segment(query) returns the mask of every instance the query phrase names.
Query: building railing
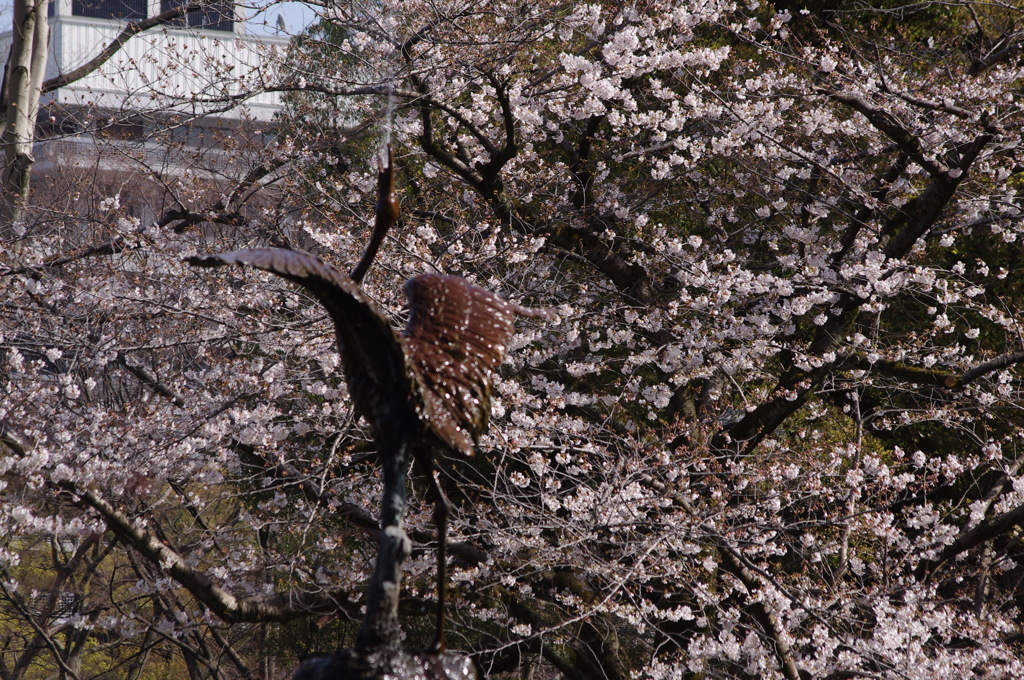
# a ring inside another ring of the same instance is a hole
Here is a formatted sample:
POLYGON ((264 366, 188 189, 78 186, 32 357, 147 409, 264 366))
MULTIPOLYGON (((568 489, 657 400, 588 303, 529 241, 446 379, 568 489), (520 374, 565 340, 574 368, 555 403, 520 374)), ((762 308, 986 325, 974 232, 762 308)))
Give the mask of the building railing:
MULTIPOLYGON (((180 27, 164 26, 152 29, 130 39, 119 52, 95 72, 78 81, 47 95, 43 103, 58 102, 65 105, 128 112, 178 111, 192 115, 208 114, 221 119, 250 118, 268 121, 280 107, 280 94, 263 92, 262 88, 276 78, 276 65, 282 61, 288 46, 287 38, 180 27)), ((123 29, 124 21, 71 16, 56 16, 51 19, 51 55, 47 70, 47 78, 75 69, 91 59, 123 29)), ((0 34, 0 55, 9 52, 10 31, 0 34)))

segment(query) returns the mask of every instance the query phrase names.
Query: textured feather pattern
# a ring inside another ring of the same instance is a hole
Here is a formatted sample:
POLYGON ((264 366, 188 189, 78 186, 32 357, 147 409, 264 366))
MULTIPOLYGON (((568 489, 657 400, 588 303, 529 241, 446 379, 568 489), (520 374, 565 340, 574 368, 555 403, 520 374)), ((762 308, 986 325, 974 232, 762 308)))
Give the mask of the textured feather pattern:
POLYGON ((410 317, 403 339, 420 383, 430 428, 445 444, 466 455, 473 455, 479 437, 486 429, 490 413, 491 383, 493 373, 503 361, 508 343, 514 333, 514 320, 520 308, 459 277, 425 273, 412 279, 404 286, 410 302, 410 317))
POLYGON ((506 301, 460 277, 431 274, 420 275, 407 282, 405 290, 410 302, 410 317, 403 336, 397 338, 383 316, 350 277, 305 252, 276 249, 253 249, 189 258, 190 263, 197 266, 248 265, 269 271, 304 286, 324 304, 334 321, 347 382, 358 410, 370 419, 378 434, 388 425, 388 402, 402 394, 412 398, 422 426, 428 427, 442 443, 467 456, 473 455, 479 436, 486 431, 490 413, 492 375, 504 358, 517 315, 548 318, 547 310, 529 309, 506 301))

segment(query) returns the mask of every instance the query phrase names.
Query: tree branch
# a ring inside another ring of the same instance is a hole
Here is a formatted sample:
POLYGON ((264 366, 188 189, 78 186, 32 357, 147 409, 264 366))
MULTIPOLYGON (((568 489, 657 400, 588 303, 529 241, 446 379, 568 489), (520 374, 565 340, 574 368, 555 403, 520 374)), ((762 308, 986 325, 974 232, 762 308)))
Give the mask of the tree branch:
POLYGON ((24 457, 34 446, 34 442, 27 436, 11 427, 4 422, 0 420, 0 441, 6 445, 19 457, 24 457))
POLYGON ((6 579, 0 579, 0 590, 8 601, 12 603, 15 608, 35 632, 35 639, 42 642, 49 650, 55 662, 65 676, 74 680, 80 677, 75 670, 68 665, 62 653, 66 647, 61 646, 36 619, 24 604, 23 600, 8 588, 6 579))
POLYGON ((219 617, 228 622, 285 622, 317 612, 326 613, 336 612, 341 605, 346 604, 355 609, 357 604, 351 601, 346 592, 339 590, 330 591, 322 594, 304 593, 278 593, 264 598, 238 597, 218 586, 203 572, 188 565, 178 553, 162 543, 151 533, 143 529, 96 492, 91 490, 81 490, 72 482, 66 481, 58 484, 60 488, 78 498, 82 504, 98 513, 110 531, 175 580, 219 617))
MULTIPOLYGON (((752 614, 759 622, 771 641, 781 666, 782 674, 789 680, 802 680, 790 646, 778 618, 772 610, 768 608, 761 599, 751 603, 752 614)), ((741 581, 747 589, 752 597, 762 586, 757 575, 747 567, 735 549, 725 543, 719 542, 719 551, 725 560, 727 570, 741 581)))
POLYGON ((0 271, 0 276, 16 275, 39 271, 50 268, 55 268, 78 260, 97 255, 112 255, 122 252, 128 248, 123 236, 118 236, 104 243, 81 248, 67 255, 48 260, 38 265, 29 265, 17 268, 0 271))
POLYGON ((888 376, 914 383, 946 388, 952 388, 963 382, 954 373, 940 369, 934 369, 917 366, 893 360, 881 359, 871 362, 862 351, 840 356, 836 364, 838 369, 854 368, 866 370, 874 370, 888 376))
MULTIPOLYGON (((959 149, 960 157, 956 173, 948 171, 933 175, 927 187, 898 211, 885 225, 883 232, 889 239, 881 251, 888 259, 902 259, 937 221, 954 196, 959 185, 982 150, 999 132, 985 116, 981 122, 985 131, 959 149)), ((766 436, 774 431, 808 399, 812 391, 834 368, 834 364, 824 364, 810 372, 790 371, 780 379, 772 397, 747 414, 727 432, 716 434, 711 445, 721 449, 726 443, 726 433, 734 440, 746 442, 741 451, 736 445, 732 448, 743 453, 751 451, 766 436)), ((815 356, 820 356, 844 339, 864 302, 853 295, 844 293, 836 305, 842 312, 829 318, 825 325, 819 328, 818 334, 808 351, 815 356)), ((879 120, 879 125, 890 125, 891 119, 879 120)))
MULTIPOLYGON (((342 499, 330 489, 324 487, 319 480, 303 473, 292 464, 282 461, 273 461, 251 446, 233 441, 232 446, 245 450, 247 454, 262 461, 266 467, 266 471, 277 479, 297 486, 308 500, 332 512, 364 530, 371 539, 379 540, 380 534, 379 519, 363 507, 342 499)), ((469 542, 448 543, 448 552, 472 566, 478 565, 487 561, 488 555, 481 547, 469 542)), ((435 540, 434 532, 427 530, 407 530, 407 536, 420 545, 427 545, 435 540)))
POLYGON ((971 75, 977 75, 982 73, 995 65, 1009 61, 1024 51, 1024 40, 1019 39, 1014 42, 1001 41, 1002 45, 990 51, 983 56, 977 56, 973 59, 968 72, 971 75))
MULTIPOLYGON (((277 593, 264 597, 238 597, 214 583, 204 572, 188 565, 182 556, 159 540, 154 534, 144 529, 95 491, 80 489, 72 480, 53 484, 97 513, 112 533, 181 585, 219 617, 228 622, 284 622, 307 616, 313 613, 333 613, 348 606, 354 617, 359 604, 350 599, 348 593, 339 589, 319 593, 291 592, 277 593)), ((31 440, 0 420, 0 440, 19 456, 25 456, 32 448, 31 440)))
POLYGON ((1021 351, 1002 355, 968 370, 959 380, 958 386, 963 386, 991 372, 996 371, 1014 364, 1024 361, 1024 351, 1021 351))
POLYGON ((956 190, 980 152, 995 136, 995 130, 987 130, 961 149, 962 158, 957 168, 958 172, 955 177, 949 172, 933 176, 927 188, 909 202, 885 225, 883 233, 892 234, 883 251, 887 258, 896 259, 904 257, 918 240, 932 227, 955 194, 956 190))
POLYGON ((933 176, 942 175, 948 172, 948 168, 940 162, 931 160, 926 157, 925 151, 918 138, 910 132, 894 114, 879 108, 864 98, 850 93, 836 92, 825 89, 818 89, 817 91, 851 108, 864 116, 870 124, 890 138, 901 150, 933 176))
MULTIPOLYGON (((761 599, 751 603, 754 618, 758 621, 772 642, 784 676, 789 680, 802 680, 793 653, 778 617, 766 605, 761 599)), ((716 530, 704 522, 700 522, 699 528, 714 539, 720 553, 725 560, 728 571, 741 581, 752 596, 764 585, 745 558, 716 530)), ((671 498, 674 503, 684 508, 691 517, 698 518, 695 508, 684 496, 677 494, 671 498)), ((646 481, 656 487, 660 484, 649 477, 646 481)))
POLYGON ((186 13, 203 7, 203 3, 190 3, 176 7, 144 20, 129 22, 119 34, 102 50, 94 57, 79 67, 43 82, 40 93, 47 93, 75 82, 87 76, 99 68, 111 58, 127 43, 129 39, 146 30, 172 21, 185 15, 186 13))
POLYGON ((961 532, 959 536, 942 550, 938 557, 933 560, 923 560, 916 569, 917 578, 923 578, 933 572, 944 563, 969 550, 989 540, 1004 534, 1024 524, 1024 504, 1011 510, 991 518, 966 531, 961 532))
POLYGON ((149 387, 179 408, 185 408, 186 402, 184 398, 166 386, 154 375, 145 367, 129 364, 123 352, 120 352, 112 363, 124 369, 133 375, 141 382, 149 387))

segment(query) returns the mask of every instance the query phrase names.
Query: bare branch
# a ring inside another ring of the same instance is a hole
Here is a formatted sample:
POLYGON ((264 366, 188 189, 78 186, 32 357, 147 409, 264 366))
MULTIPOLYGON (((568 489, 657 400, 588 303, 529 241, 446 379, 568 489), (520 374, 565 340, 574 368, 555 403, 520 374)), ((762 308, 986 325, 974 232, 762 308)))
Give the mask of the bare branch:
POLYGON ((40 93, 47 93, 75 82, 91 74, 112 58, 132 37, 146 30, 172 21, 185 15, 186 13, 203 7, 203 3, 187 3, 143 20, 128 23, 121 32, 102 50, 94 57, 79 67, 43 82, 40 93))
POLYGON ((200 212, 191 211, 184 208, 166 211, 156 224, 159 228, 178 221, 174 228, 175 233, 183 233, 188 227, 204 222, 211 222, 236 226, 244 224, 246 219, 240 212, 237 203, 239 195, 275 171, 288 164, 292 159, 279 157, 271 159, 252 168, 230 191, 207 210, 200 212))
POLYGON ((66 677, 75 680, 80 677, 67 663, 62 653, 64 648, 36 619, 26 607, 22 599, 9 589, 7 585, 7 579, 0 579, 0 590, 8 601, 12 603, 22 617, 31 627, 35 632, 36 640, 41 641, 49 650, 55 662, 66 677))

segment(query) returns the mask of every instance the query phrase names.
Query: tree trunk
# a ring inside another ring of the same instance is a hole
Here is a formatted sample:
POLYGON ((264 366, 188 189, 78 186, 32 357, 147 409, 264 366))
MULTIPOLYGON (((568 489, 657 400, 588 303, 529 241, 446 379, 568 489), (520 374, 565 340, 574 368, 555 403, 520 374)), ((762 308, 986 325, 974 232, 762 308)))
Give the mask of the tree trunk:
POLYGON ((0 137, 4 153, 3 177, 0 183, 0 235, 10 237, 16 233, 17 225, 22 219, 29 192, 30 173, 34 161, 32 150, 41 89, 47 61, 48 39, 47 0, 14 0, 12 43, 6 70, 6 107, 3 131, 0 137))

